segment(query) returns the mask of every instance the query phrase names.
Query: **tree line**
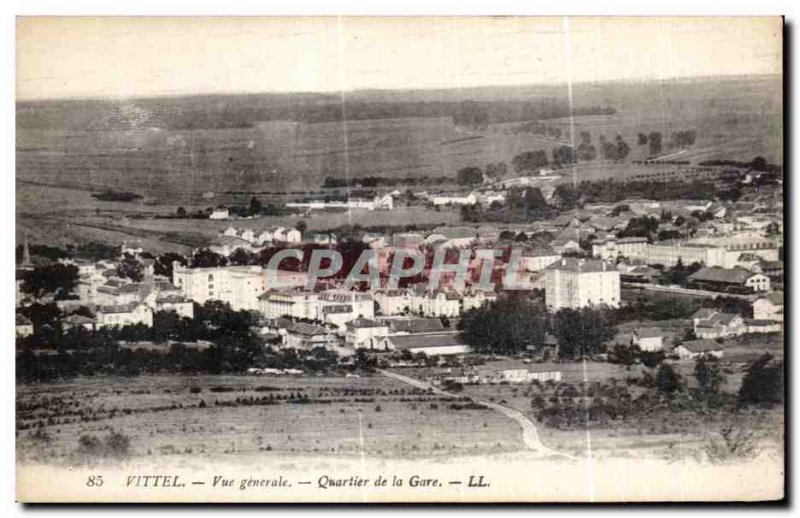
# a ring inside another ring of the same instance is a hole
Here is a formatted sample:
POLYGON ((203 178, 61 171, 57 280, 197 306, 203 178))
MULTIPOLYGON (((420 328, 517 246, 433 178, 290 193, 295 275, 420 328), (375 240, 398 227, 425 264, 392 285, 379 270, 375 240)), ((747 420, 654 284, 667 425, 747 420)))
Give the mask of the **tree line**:
POLYGON ((24 381, 42 381, 98 374, 136 375, 147 372, 240 373, 251 367, 299 368, 320 371, 336 365, 339 356, 329 351, 300 351, 275 349, 256 331, 260 317, 251 312, 232 310, 228 304, 218 301, 209 301, 202 305, 194 303, 194 318, 179 317, 174 311, 161 311, 154 313, 152 328, 141 324, 88 330, 82 327, 62 328, 60 321, 62 314, 54 304, 35 305, 24 309, 34 323, 34 334, 17 340, 17 378, 24 381), (172 343, 171 347, 161 350, 142 348, 128 348, 122 344, 135 342, 172 343), (33 351, 51 350, 56 354, 38 354, 33 351), (197 347, 202 342, 208 342, 208 347, 197 347))

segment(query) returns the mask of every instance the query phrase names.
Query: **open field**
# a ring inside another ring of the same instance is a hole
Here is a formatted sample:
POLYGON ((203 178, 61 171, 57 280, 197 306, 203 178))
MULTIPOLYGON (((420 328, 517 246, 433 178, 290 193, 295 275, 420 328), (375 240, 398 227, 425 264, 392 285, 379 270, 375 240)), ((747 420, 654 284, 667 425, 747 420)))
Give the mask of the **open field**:
MULTIPOLYGON (((325 176, 345 177, 374 176, 395 177, 454 176, 459 168, 510 160, 521 151, 551 148, 571 142, 567 136, 556 139, 519 130, 523 122, 494 122, 484 130, 468 130, 455 126, 451 117, 394 118, 388 110, 384 118, 330 122, 297 122, 285 120, 261 120, 249 128, 179 130, 147 125, 101 131, 78 130, 71 126, 72 119, 82 117, 86 107, 52 116, 46 104, 26 107, 17 132, 17 178, 61 185, 134 190, 173 201, 209 191, 315 189, 325 176), (38 115, 45 118, 32 125, 27 123, 38 115)), ((686 151, 664 149, 664 154, 680 153, 680 159, 695 162, 712 158, 749 159, 758 154, 778 164, 782 157, 782 91, 779 77, 743 79, 738 78, 685 81, 576 85, 573 95, 576 106, 605 106, 617 110, 616 114, 540 120, 543 124, 561 129, 564 134, 574 126, 576 138, 581 131, 590 131, 595 144, 601 135, 611 140, 620 133, 631 146, 629 161, 647 158, 646 146, 636 145, 637 133, 663 132, 665 145, 671 132, 688 128, 697 131, 697 142, 686 151)), ((497 89, 496 100, 523 94, 521 89, 497 89)), ((116 108, 99 105, 95 110, 113 112, 116 108)), ((564 96, 567 91, 547 91, 547 95, 564 96)), ((142 110, 155 110, 141 100, 142 110)))
POLYGON ((523 447, 518 426, 487 409, 451 409, 450 404, 462 404, 379 377, 361 378, 277 378, 234 376, 144 376, 135 378, 90 378, 61 383, 17 386, 17 451, 20 462, 80 463, 87 460, 76 453, 80 436, 87 434, 103 439, 111 429, 123 433, 131 439, 131 452, 134 457, 191 456, 195 454, 220 457, 261 452, 415 457, 437 455, 488 453, 519 450, 523 447))
MULTIPOLYGON (((670 413, 669 417, 659 414, 638 418, 632 421, 621 421, 609 426, 576 427, 571 429, 553 428, 537 422, 539 434, 543 443, 557 451, 578 457, 590 454, 596 458, 670 458, 681 450, 688 456, 691 450, 702 451, 711 438, 719 439, 719 432, 726 426, 732 426, 736 429, 753 432, 755 442, 763 452, 783 453, 783 425, 784 417, 782 409, 763 410, 759 409, 733 413, 726 411, 710 411, 703 414, 687 411, 670 413)), ((531 406, 531 398, 540 395, 546 399, 552 393, 552 389, 510 385, 465 385, 464 394, 502 404, 518 409, 536 424, 536 415, 531 406)), ((732 369, 722 390, 728 391, 739 386, 744 373, 737 369, 732 369)), ((694 383, 692 376, 693 362, 675 365, 683 377, 690 385, 694 383)), ((647 368, 635 367, 625 373, 629 376, 638 376, 647 368)), ((638 386, 626 385, 634 398, 642 392, 638 386)), ((626 386, 624 378, 617 378, 619 384, 626 386)), ((570 382, 581 392, 580 384, 570 382)), ((588 378, 591 382, 598 378, 588 378)))
MULTIPOLYGON (((666 415, 658 413, 631 420, 619 420, 610 425, 572 428, 554 428, 537 421, 536 412, 531 403, 536 396, 547 399, 553 395, 556 384, 545 383, 544 386, 523 384, 465 385, 461 394, 517 409, 536 424, 540 438, 546 446, 562 453, 576 457, 613 458, 642 458, 682 460, 703 450, 711 440, 718 440, 720 431, 727 426, 752 432, 758 449, 763 453, 782 455, 784 419, 783 408, 747 410, 734 413, 726 410, 710 410, 700 413, 689 411, 676 411, 666 415)), ((485 368, 526 368, 541 372, 557 370, 562 372, 562 384, 574 385, 579 395, 595 382, 624 386, 634 399, 646 391, 641 387, 627 382, 627 378, 640 378, 646 371, 655 376, 655 370, 641 365, 625 366, 601 362, 551 363, 526 364, 519 360, 504 359, 486 363, 485 368)), ((719 390, 731 394, 737 393, 750 361, 767 352, 782 358, 782 345, 773 339, 765 339, 758 343, 741 344, 734 340, 721 363, 726 380, 719 390)), ((695 361, 676 361, 671 363, 690 389, 697 385, 693 375, 695 361)), ((435 374, 446 375, 446 369, 419 368, 401 370, 403 374, 423 378, 435 374)))
MULTIPOLYGON (((302 218, 311 232, 328 230, 344 225, 360 225, 365 227, 385 225, 391 226, 402 225, 435 226, 458 223, 460 219, 458 211, 444 210, 438 211, 417 207, 410 209, 399 208, 393 211, 374 211, 358 210, 334 212, 313 211, 309 215, 265 216, 260 218, 225 221, 202 219, 168 219, 163 216, 174 214, 178 205, 167 205, 145 199, 131 202, 113 202, 97 200, 87 190, 45 186, 17 181, 17 238, 19 242, 26 232, 32 241, 63 245, 97 241, 117 245, 123 241, 136 239, 150 252, 174 251, 183 253, 215 238, 228 227, 261 229, 280 226, 294 227, 302 218)), ((184 205, 191 212, 214 204, 215 200, 206 201, 204 205, 184 205)), ((246 204, 250 198, 239 195, 235 203, 246 204)))
MULTIPOLYGON (((780 164, 782 155, 782 94, 779 76, 685 81, 576 85, 573 93, 575 106, 600 106, 616 109, 616 114, 540 120, 543 124, 563 131, 558 139, 525 131, 526 118, 497 121, 480 130, 458 127, 449 116, 400 117, 384 106, 383 118, 340 121, 255 120, 251 127, 202 127, 174 130, 168 123, 172 118, 209 115, 228 101, 244 114, 248 103, 263 109, 264 99, 232 96, 209 104, 202 99, 134 100, 118 107, 114 102, 89 101, 63 105, 34 104, 18 107, 16 162, 18 227, 27 231, 33 241, 97 239, 115 244, 135 236, 154 250, 184 250, 187 244, 163 238, 163 233, 182 232, 188 224, 200 234, 213 237, 218 227, 192 221, 131 219, 123 224, 134 231, 129 233, 115 220, 127 215, 173 214, 179 205, 191 211, 218 204, 247 203, 248 195, 225 195, 226 191, 258 192, 265 202, 287 202, 287 192, 320 192, 324 177, 350 178, 372 176, 392 178, 455 177, 459 168, 511 161, 518 153, 540 149, 548 151, 572 141, 567 133, 589 131, 596 146, 601 134, 610 140, 620 133, 632 148, 627 162, 614 163, 598 159, 564 171, 562 182, 611 178, 623 179, 640 174, 669 173, 683 166, 631 164, 648 156, 647 147, 635 144, 638 132, 662 131, 666 143, 670 132, 690 128, 697 132, 697 143, 686 150, 663 150, 693 164, 712 158, 749 160, 758 155, 780 164), (137 192, 144 199, 131 203, 99 202, 89 194, 105 189, 137 192), (192 112, 172 111, 171 102, 192 112), (124 118, 132 113, 140 114, 131 122, 124 118), (209 191, 216 193, 213 199, 202 198, 209 191)), ((358 102, 393 102, 406 97, 426 102, 436 99, 475 99, 497 103, 499 99, 565 98, 566 92, 554 87, 528 87, 443 92, 355 93, 358 102)), ((322 230, 344 224, 445 224, 457 221, 457 213, 429 213, 417 210, 406 213, 316 214, 308 220, 310 230, 322 230)), ((286 224, 285 219, 254 224, 286 224)))

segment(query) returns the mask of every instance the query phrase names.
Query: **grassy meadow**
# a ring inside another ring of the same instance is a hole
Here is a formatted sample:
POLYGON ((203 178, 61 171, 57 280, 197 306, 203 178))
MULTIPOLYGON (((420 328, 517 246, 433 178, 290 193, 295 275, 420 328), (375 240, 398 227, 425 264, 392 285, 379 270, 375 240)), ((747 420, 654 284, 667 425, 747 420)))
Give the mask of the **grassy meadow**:
POLYGON ((269 454, 274 455, 299 454, 393 457, 422 457, 518 451, 523 448, 518 425, 488 409, 453 408, 464 403, 428 393, 382 377, 343 378, 313 377, 278 378, 238 376, 143 376, 135 378, 92 377, 59 383, 23 385, 17 387, 17 454, 20 462, 70 464, 96 460, 81 453, 78 440, 83 436, 93 436, 102 441, 114 430, 130 438, 130 458, 203 455, 215 458, 237 455, 269 454))

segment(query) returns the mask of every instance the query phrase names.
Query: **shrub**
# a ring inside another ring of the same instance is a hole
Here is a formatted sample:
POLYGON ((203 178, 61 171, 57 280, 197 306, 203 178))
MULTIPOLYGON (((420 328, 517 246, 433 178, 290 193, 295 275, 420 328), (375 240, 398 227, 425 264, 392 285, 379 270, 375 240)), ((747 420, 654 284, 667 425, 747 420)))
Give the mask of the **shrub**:
POLYGON ((662 364, 658 370, 655 379, 655 385, 659 393, 669 395, 682 391, 683 387, 681 377, 670 364, 662 364))
POLYGON ((84 434, 79 437, 78 444, 78 453, 82 456, 87 457, 102 458, 106 457, 120 459, 129 456, 131 439, 124 434, 113 431, 103 440, 94 435, 88 434, 84 434))
POLYGON ((720 438, 710 437, 707 439, 704 449, 709 461, 713 463, 723 463, 746 459, 751 459, 755 457, 758 452, 753 439, 753 432, 740 429, 736 430, 731 426, 726 426, 719 432, 720 438))
POLYGON ((117 458, 125 457, 129 454, 130 446, 130 438, 123 434, 117 432, 113 432, 105 439, 105 448, 107 455, 117 458))
POLYGON ((78 452, 85 456, 99 456, 102 452, 102 443, 95 435, 84 434, 79 437, 78 444, 78 452))

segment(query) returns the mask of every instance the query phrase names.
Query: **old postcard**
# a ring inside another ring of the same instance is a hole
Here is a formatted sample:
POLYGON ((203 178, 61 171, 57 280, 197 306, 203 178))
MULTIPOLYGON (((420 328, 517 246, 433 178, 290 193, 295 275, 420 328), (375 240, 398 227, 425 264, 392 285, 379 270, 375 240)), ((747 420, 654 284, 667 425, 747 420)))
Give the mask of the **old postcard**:
POLYGON ((774 501, 784 498, 783 20, 778 17, 19 17, 16 29, 16 497, 23 502, 553 502, 774 501))

